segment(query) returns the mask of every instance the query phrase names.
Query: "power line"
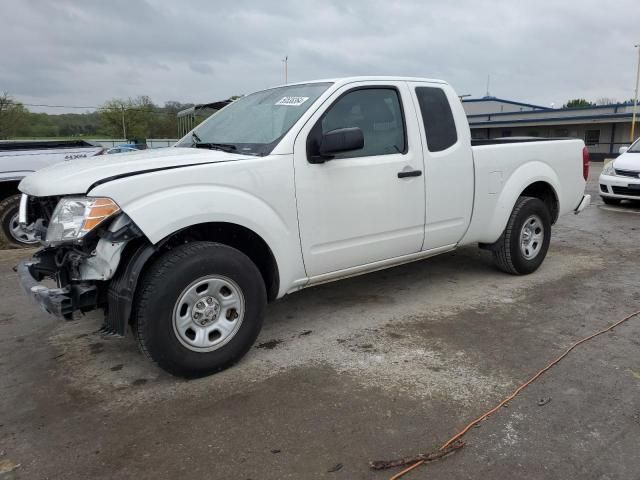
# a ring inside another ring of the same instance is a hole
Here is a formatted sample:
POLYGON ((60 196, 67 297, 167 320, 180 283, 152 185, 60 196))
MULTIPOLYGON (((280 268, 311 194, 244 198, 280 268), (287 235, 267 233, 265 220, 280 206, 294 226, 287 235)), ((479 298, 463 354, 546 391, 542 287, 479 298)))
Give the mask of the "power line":
POLYGON ((59 105, 37 104, 29 104, 10 100, 6 103, 17 105, 19 104, 21 105, 35 107, 59 108, 85 109, 99 109, 103 107, 91 106, 79 106, 59 105))

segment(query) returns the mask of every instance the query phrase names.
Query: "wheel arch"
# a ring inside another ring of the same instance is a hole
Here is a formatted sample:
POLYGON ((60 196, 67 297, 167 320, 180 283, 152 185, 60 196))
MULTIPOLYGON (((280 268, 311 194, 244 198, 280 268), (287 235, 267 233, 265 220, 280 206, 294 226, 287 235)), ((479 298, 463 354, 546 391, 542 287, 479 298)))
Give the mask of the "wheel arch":
POLYGON ((107 294, 107 313, 105 323, 109 330, 123 334, 126 326, 131 324, 133 306, 141 280, 153 261, 176 245, 197 241, 210 241, 220 243, 237 249, 249 257, 261 273, 269 303, 278 297, 280 285, 280 275, 277 261, 273 253, 263 238, 251 230, 240 225, 226 222, 209 222, 194 225, 174 232, 155 244, 151 243, 146 237, 141 237, 128 243, 122 253, 118 268, 110 283, 107 294))
POLYGON ((20 179, 4 179, 0 178, 0 202, 12 196, 20 193, 18 186, 20 182, 20 179))
POLYGON ((562 196, 559 179, 556 173, 548 164, 538 161, 526 163, 514 171, 504 182, 503 187, 494 203, 492 209, 487 212, 489 214, 482 233, 475 238, 482 244, 492 244, 500 238, 505 228, 518 199, 522 196, 530 196, 539 198, 549 206, 553 224, 556 220, 561 210, 560 200, 562 196))
POLYGON ((552 225, 556 223, 559 215, 559 200, 557 192, 549 182, 545 181, 537 181, 532 183, 523 190, 519 196, 528 196, 537 198, 544 202, 548 209, 551 216, 551 221, 552 225))
POLYGON ((227 222, 207 222, 193 225, 180 230, 171 234, 160 242, 165 248, 169 248, 173 245, 193 241, 210 241, 223 244, 237 249, 249 257, 261 273, 266 289, 268 301, 276 300, 280 285, 280 278, 278 264, 273 252, 265 240, 258 234, 252 230, 239 224, 227 222))

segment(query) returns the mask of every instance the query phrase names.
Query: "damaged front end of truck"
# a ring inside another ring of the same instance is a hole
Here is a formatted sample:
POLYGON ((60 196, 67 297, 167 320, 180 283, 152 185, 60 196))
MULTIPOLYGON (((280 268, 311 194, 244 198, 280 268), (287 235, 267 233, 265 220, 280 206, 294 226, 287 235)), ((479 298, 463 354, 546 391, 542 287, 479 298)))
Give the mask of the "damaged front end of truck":
POLYGON ((42 247, 36 251, 31 260, 21 262, 16 268, 22 287, 33 301, 49 314, 66 319, 72 319, 75 311, 84 313, 101 308, 105 313, 104 330, 124 336, 131 310, 133 290, 142 265, 155 251, 144 238, 140 230, 112 199, 81 196, 47 197, 35 197, 23 195, 20 210, 20 223, 33 230, 42 247), (117 269, 124 252, 131 257, 125 268, 117 269))

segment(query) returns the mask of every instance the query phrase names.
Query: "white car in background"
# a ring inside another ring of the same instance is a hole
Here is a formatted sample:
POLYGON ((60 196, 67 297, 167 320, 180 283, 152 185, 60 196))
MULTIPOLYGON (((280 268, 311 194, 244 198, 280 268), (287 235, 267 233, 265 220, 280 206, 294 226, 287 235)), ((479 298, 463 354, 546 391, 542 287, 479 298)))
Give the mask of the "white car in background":
POLYGON ((605 165, 599 178, 600 190, 601 197, 605 204, 615 205, 619 204, 623 200, 633 200, 640 201, 640 138, 629 147, 620 147, 620 156, 605 165))

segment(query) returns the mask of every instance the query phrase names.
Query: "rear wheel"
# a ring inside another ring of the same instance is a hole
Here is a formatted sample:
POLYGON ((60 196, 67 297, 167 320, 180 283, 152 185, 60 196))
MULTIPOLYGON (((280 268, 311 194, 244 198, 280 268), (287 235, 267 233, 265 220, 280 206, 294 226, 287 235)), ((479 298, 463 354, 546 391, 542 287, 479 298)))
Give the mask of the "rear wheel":
POLYGON ((601 197, 601 198, 605 204, 610 205, 620 205, 621 201, 621 199, 602 196, 601 197))
POLYGON ((260 272, 250 259, 240 251, 225 245, 208 242, 193 242, 175 248, 157 259, 144 276, 136 302, 134 319, 136 336, 141 350, 162 368, 172 374, 185 377, 199 377, 220 371, 236 363, 252 346, 261 328, 266 300, 265 286, 260 272))
POLYGON ((19 221, 19 209, 21 194, 13 195, 0 202, 0 227, 2 239, 9 244, 16 247, 27 247, 39 243, 35 237, 34 232, 20 226, 19 221))
POLYGON ((532 197, 519 197, 508 221, 507 226, 502 236, 498 241, 494 250, 494 259, 498 268, 508 273, 515 274, 530 274, 539 268, 547 254, 551 235, 551 218, 547 206, 540 199, 532 197))

